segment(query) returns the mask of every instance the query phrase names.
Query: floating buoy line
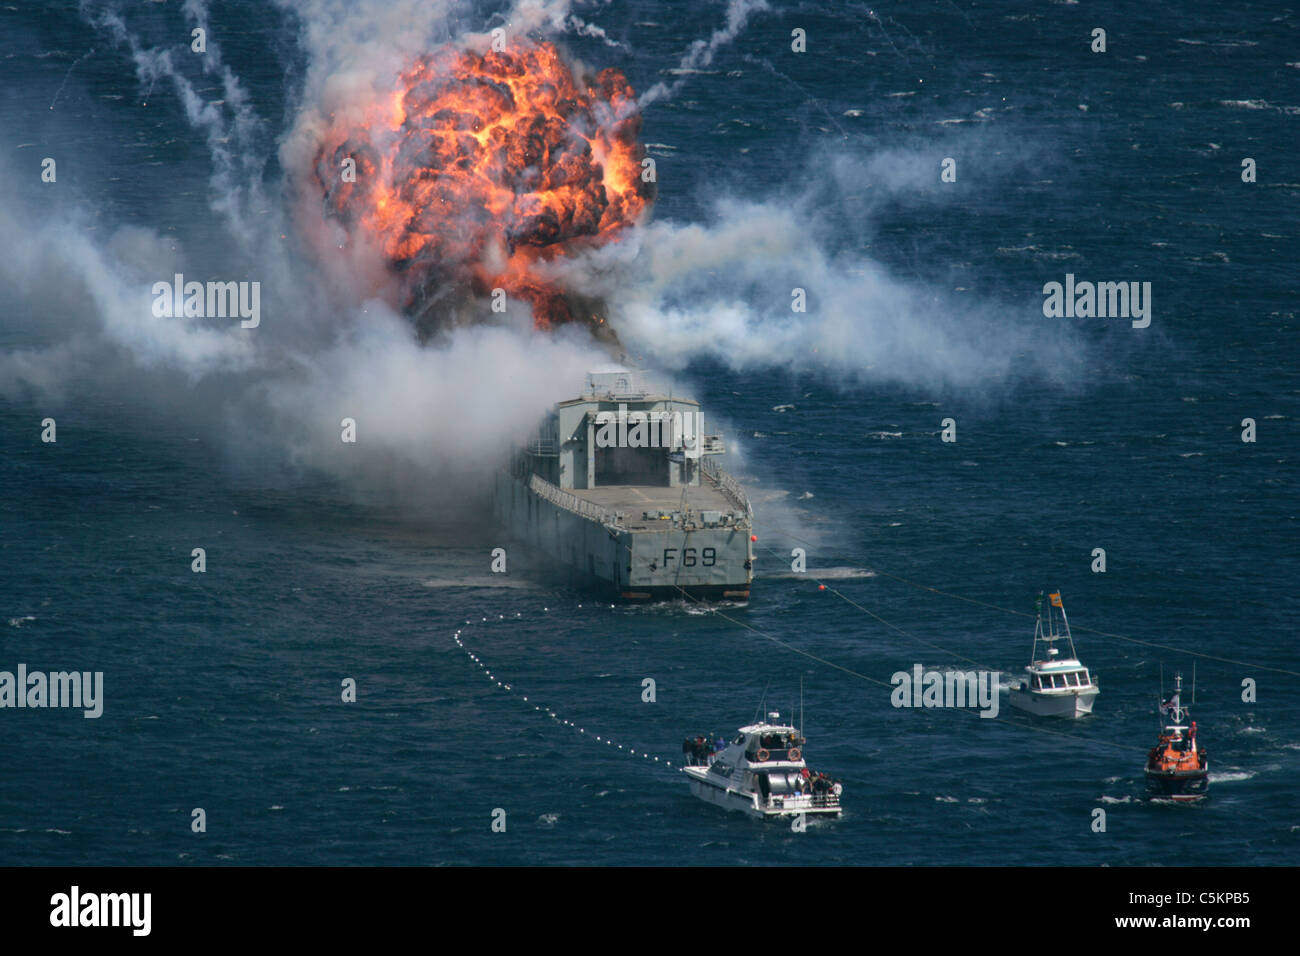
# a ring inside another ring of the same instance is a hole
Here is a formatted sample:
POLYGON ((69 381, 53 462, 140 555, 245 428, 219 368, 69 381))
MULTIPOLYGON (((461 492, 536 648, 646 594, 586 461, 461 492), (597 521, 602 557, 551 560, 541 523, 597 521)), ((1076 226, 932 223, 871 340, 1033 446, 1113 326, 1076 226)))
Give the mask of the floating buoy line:
MULTIPOLYGON (((501 680, 475 652, 467 646, 463 638, 465 629, 472 626, 507 621, 523 621, 523 612, 516 612, 513 618, 498 614, 495 619, 484 616, 477 621, 468 618, 452 635, 452 640, 468 659, 478 667, 486 679, 505 692, 517 697, 524 703, 532 707, 534 712, 544 715, 557 725, 566 727, 597 744, 603 744, 632 757, 639 756, 652 765, 673 769, 673 763, 649 752, 645 748, 637 749, 620 743, 605 735, 587 731, 585 727, 563 717, 550 706, 538 703, 520 691, 510 682, 501 680)), ((543 613, 549 613, 549 607, 543 607, 543 613)))

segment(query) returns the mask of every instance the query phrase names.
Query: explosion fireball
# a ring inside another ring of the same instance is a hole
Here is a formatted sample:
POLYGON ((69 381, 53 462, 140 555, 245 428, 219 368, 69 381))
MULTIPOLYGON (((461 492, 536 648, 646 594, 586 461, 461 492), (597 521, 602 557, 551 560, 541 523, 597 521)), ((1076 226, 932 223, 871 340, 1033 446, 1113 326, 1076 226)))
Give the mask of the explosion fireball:
POLYGON ((556 279, 544 277, 540 265, 589 244, 606 244, 639 219, 652 198, 653 184, 643 181, 639 115, 633 90, 620 71, 608 68, 592 78, 576 76, 554 45, 519 40, 513 51, 480 53, 448 46, 422 57, 401 75, 391 100, 372 106, 363 125, 331 129, 317 158, 316 173, 329 214, 382 250, 392 268, 406 277, 411 308, 432 291, 455 286, 481 297, 497 287, 530 303, 536 327, 547 328, 576 319, 573 296, 556 279), (355 182, 339 175, 347 158, 355 160, 355 182))

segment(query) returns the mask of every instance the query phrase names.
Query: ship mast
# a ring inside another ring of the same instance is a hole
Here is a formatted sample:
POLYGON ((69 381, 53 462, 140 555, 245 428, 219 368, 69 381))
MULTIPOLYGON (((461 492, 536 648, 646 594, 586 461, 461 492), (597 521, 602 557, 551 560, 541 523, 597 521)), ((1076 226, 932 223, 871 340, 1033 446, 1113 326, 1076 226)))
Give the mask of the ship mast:
POLYGON ((1173 724, 1167 725, 1165 729, 1180 733, 1187 728, 1183 723, 1184 716, 1187 709, 1182 705, 1181 698, 1182 677, 1181 672, 1176 672, 1176 678, 1173 711, 1173 724))
POLYGON ((1042 618, 1042 607, 1043 593, 1041 590, 1036 600, 1036 625, 1034 635, 1033 645, 1031 649, 1031 665, 1036 661, 1037 645, 1040 639, 1046 639, 1043 635, 1042 618))
POLYGON ((1065 637, 1069 645, 1071 658, 1077 659, 1078 655, 1073 642, 1064 605, 1062 600, 1060 608, 1065 637))

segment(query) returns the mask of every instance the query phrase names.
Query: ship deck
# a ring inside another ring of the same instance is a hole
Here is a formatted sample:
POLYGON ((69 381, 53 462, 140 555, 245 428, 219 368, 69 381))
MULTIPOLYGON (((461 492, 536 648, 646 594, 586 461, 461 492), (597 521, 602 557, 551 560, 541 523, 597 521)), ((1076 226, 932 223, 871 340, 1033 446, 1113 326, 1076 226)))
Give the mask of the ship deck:
POLYGON ((609 511, 619 511, 625 514, 623 526, 630 530, 667 529, 671 522, 642 518, 643 512, 672 512, 684 510, 687 506, 695 511, 715 511, 730 513, 737 510, 727 497, 706 480, 700 486, 678 487, 631 485, 599 487, 594 489, 564 489, 576 497, 609 511), (687 494, 683 501, 683 490, 687 494))

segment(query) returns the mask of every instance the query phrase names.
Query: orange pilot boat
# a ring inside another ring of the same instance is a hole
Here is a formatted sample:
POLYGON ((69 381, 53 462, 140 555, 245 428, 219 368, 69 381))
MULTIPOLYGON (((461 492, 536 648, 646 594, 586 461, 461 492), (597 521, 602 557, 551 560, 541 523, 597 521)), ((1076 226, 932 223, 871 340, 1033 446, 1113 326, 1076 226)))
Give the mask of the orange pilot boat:
POLYGON ((1178 673, 1174 694, 1162 701, 1159 709, 1162 715, 1169 715, 1173 722, 1166 725, 1157 745, 1149 752, 1145 769, 1148 785, 1153 793, 1179 801, 1192 801, 1202 799, 1208 791, 1208 765, 1207 754, 1199 745, 1196 722, 1183 725, 1190 712, 1181 703, 1182 677, 1178 673))

